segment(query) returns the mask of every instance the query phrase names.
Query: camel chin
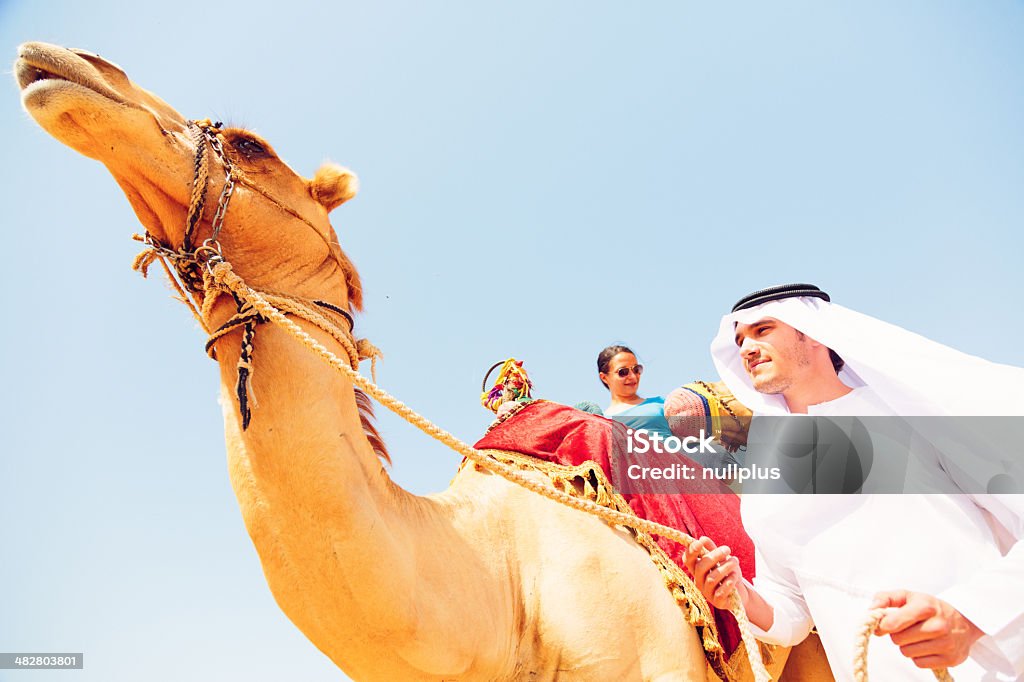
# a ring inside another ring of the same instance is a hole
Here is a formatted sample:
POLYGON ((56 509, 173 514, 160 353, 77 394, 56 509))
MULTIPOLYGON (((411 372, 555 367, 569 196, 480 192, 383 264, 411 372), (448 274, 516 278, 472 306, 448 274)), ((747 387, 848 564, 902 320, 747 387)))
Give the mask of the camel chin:
POLYGON ((97 127, 113 131, 118 127, 112 116, 104 116, 100 113, 110 100, 77 84, 66 81, 49 80, 36 83, 23 90, 22 100, 23 106, 42 128, 61 143, 88 157, 103 161, 104 136, 98 135, 97 127))

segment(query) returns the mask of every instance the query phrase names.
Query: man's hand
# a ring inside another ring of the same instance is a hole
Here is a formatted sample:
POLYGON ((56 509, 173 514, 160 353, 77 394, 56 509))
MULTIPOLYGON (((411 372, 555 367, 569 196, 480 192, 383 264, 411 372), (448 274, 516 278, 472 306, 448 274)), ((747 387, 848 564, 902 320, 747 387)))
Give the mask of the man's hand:
POLYGON ((727 610, 730 606, 730 598, 733 588, 738 588, 742 599, 747 588, 743 582, 738 559, 731 554, 728 546, 717 547, 710 538, 703 537, 689 544, 684 555, 684 562, 687 569, 694 578, 695 583, 710 604, 716 608, 727 610))
POLYGON ((919 668, 940 668, 958 665, 967 659, 970 648, 984 633, 948 603, 928 594, 900 590, 876 594, 872 608, 888 608, 876 630, 875 635, 890 634, 893 641, 905 656, 912 659, 919 668))
POLYGON ((702 537, 689 544, 683 556, 685 567, 694 578, 695 583, 710 604, 717 609, 728 610, 731 606, 731 596, 733 589, 737 590, 749 621, 766 632, 772 627, 774 620, 774 609, 752 588, 748 587, 743 580, 738 558, 732 556, 727 546, 717 547, 710 538, 702 537))

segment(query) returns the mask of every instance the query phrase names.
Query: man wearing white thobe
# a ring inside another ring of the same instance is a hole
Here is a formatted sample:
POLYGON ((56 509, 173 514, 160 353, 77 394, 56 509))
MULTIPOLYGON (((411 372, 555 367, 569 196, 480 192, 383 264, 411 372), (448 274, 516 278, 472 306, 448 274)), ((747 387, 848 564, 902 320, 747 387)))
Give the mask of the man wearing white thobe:
MULTIPOLYGON (((956 680, 1024 680, 1024 542, 1024 495, 960 494, 977 490, 937 466, 933 494, 851 495, 743 495, 743 523, 755 544, 757 575, 752 585, 741 578, 736 560, 706 537, 691 545, 684 559, 711 603, 725 607, 731 588, 738 588, 758 639, 786 646, 796 645, 816 626, 837 680, 851 680, 856 636, 873 606, 887 609, 878 631, 891 637, 871 646, 868 671, 877 680, 934 679, 920 668, 951 667, 956 680)), ((810 285, 784 285, 747 296, 724 318, 712 349, 717 368, 731 391, 758 415, 797 413, 823 416, 1024 415, 1024 370, 988 363, 830 303, 827 294, 810 285), (972 401, 963 394, 970 387, 979 392, 972 401)))

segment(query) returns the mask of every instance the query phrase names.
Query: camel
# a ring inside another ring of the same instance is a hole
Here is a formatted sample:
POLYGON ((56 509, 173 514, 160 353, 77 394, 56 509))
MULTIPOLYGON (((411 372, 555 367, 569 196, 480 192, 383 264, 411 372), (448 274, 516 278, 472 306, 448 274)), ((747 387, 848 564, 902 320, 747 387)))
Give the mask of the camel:
MULTIPOLYGON (((414 496, 393 483, 386 472, 387 452, 372 424, 368 400, 346 379, 273 324, 259 325, 257 370, 246 380, 260 400, 249 421, 239 410, 239 359, 248 343, 237 329, 212 342, 220 372, 229 477, 275 602, 312 643, 355 680, 407 680, 696 680, 713 679, 699 635, 687 621, 647 552, 625 530, 543 498, 473 466, 462 467, 448 490, 436 495, 414 496)), ((186 220, 195 204, 191 183, 196 174, 197 128, 163 100, 134 84, 120 68, 94 54, 40 43, 22 44, 14 70, 27 112, 58 141, 106 165, 154 242, 176 249, 186 241, 186 220)), ((357 194, 355 174, 328 163, 307 180, 283 163, 265 140, 241 128, 205 129, 211 145, 216 137, 235 167, 236 181, 218 243, 237 274, 254 288, 322 302, 341 312, 361 309, 362 293, 358 272, 340 248, 327 214, 357 194)), ((237 313, 235 300, 196 291, 205 328, 216 329, 237 313)), ((195 217, 195 244, 215 231, 213 199, 195 217)), ((309 335, 346 358, 338 339, 305 319, 295 319, 309 335)), ((226 183, 221 168, 213 163, 209 175, 210 196, 215 198, 226 183)), ((773 673, 785 663, 787 651, 774 656, 773 673)))

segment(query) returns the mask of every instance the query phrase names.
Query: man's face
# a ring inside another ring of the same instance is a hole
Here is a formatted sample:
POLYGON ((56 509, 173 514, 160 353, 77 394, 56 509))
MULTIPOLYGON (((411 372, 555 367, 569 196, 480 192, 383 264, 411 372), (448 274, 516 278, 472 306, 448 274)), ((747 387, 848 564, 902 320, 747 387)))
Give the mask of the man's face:
POLYGON ((811 366, 810 350, 807 337, 788 325, 774 318, 766 317, 749 324, 737 324, 735 338, 745 368, 758 392, 769 394, 781 394, 798 382, 811 366))

